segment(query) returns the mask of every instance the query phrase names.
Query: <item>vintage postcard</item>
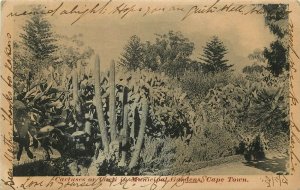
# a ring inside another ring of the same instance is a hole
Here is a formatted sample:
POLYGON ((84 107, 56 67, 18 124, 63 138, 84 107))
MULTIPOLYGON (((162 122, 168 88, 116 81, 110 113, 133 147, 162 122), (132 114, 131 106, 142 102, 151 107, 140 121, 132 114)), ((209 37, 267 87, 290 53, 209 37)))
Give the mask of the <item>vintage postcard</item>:
POLYGON ((1 131, 0 190, 57 190, 144 189, 148 190, 189 189, 283 189, 300 190, 300 120, 299 116, 300 12, 300 1, 281 0, 277 1, 191 0, 186 1, 172 0, 129 0, 106 0, 74 1, 64 0, 40 1, 2 0, 1 4, 0 115, 1 131))

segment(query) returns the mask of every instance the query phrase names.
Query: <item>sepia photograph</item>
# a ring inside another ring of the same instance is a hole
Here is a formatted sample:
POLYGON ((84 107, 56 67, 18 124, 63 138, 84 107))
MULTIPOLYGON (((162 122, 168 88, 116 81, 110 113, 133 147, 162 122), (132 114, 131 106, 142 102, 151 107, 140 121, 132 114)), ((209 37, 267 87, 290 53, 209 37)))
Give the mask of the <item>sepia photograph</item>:
POLYGON ((172 13, 154 17, 142 17, 134 19, 129 15, 121 21, 118 15, 109 20, 104 17, 99 20, 75 19, 72 23, 42 14, 48 8, 41 4, 34 4, 27 7, 16 5, 14 18, 13 67, 14 72, 13 91, 13 133, 14 149, 13 172, 15 176, 35 176, 160 175, 202 175, 231 174, 236 175, 289 174, 289 101, 288 22, 288 5, 276 4, 254 5, 259 10, 263 10, 264 14, 250 14, 244 17, 229 18, 226 14, 219 13, 211 20, 209 14, 198 17, 189 16, 185 21, 179 21, 172 13), (20 18, 16 16, 24 10, 29 10, 33 13, 20 18), (220 23, 228 19, 232 21, 225 24, 220 23))
POLYGON ((113 0, 67 1, 1 1, 1 91, 0 96, 1 133, 0 188, 5 190, 26 189, 94 189, 196 189, 201 185, 210 189, 229 188, 288 188, 297 187, 300 163, 299 147, 300 141, 297 115, 299 78, 297 74, 299 59, 297 33, 299 33, 300 3, 256 1, 234 2, 226 0, 198 1, 135 1, 113 0))

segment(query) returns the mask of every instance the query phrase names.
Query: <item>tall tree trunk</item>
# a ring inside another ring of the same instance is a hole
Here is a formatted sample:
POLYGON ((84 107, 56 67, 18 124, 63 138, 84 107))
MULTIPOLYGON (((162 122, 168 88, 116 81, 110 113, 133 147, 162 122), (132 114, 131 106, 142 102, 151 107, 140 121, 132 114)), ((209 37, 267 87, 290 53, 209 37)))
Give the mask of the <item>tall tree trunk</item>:
POLYGON ((129 169, 131 169, 137 165, 138 159, 142 148, 145 132, 147 120, 148 114, 148 109, 149 107, 148 102, 146 98, 143 98, 142 101, 142 112, 141 123, 139 131, 137 140, 133 154, 129 165, 129 169))
POLYGON ((116 99, 115 94, 115 63, 112 59, 110 67, 109 80, 110 95, 109 102, 109 111, 110 115, 109 117, 110 129, 111 141, 115 141, 117 137, 116 122, 116 108, 115 103, 116 99))
POLYGON ((123 127, 121 131, 122 142, 122 146, 121 159, 119 165, 122 166, 126 166, 126 157, 128 150, 129 132, 128 120, 129 106, 127 101, 128 91, 126 87, 124 87, 124 91, 123 92, 124 96, 123 101, 123 127))
POLYGON ((103 109, 101 93, 100 80, 100 60, 98 55, 96 55, 95 64, 94 76, 95 82, 95 95, 94 99, 97 112, 97 114, 98 122, 101 134, 102 143, 104 147, 104 152, 107 153, 109 152, 109 143, 107 130, 105 126, 105 123, 103 109))

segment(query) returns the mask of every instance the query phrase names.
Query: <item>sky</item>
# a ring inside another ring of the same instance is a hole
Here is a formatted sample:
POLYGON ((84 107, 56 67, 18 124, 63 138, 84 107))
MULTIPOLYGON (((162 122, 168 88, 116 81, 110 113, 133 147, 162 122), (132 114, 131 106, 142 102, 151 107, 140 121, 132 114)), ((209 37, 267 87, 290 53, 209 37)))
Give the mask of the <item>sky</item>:
MULTIPOLYGON (((171 30, 180 32, 191 41, 195 43, 195 49, 192 58, 196 59, 202 53, 203 47, 212 36, 217 35, 224 43, 228 50, 227 58, 230 64, 234 64, 234 68, 238 73, 244 67, 251 64, 247 56, 256 49, 262 49, 269 46, 270 42, 274 41, 274 37, 270 32, 267 26, 265 25, 263 16, 254 14, 250 15, 241 15, 225 13, 203 14, 193 15, 181 22, 182 15, 174 12, 157 13, 143 17, 139 15, 133 14, 129 15, 122 19, 116 15, 112 15, 88 16, 84 17, 71 26, 72 21, 76 19, 76 16, 69 15, 64 17, 55 16, 47 17, 53 26, 54 32, 61 35, 72 36, 78 34, 82 34, 82 39, 86 45, 94 49, 97 54, 99 54, 101 61, 105 65, 113 59, 118 60, 128 39, 133 35, 138 35, 142 41, 153 41, 155 37, 154 33, 163 34, 171 30)), ((30 17, 14 17, 16 33, 20 32, 25 20, 30 17)), ((19 7, 20 11, 25 7, 19 7)))

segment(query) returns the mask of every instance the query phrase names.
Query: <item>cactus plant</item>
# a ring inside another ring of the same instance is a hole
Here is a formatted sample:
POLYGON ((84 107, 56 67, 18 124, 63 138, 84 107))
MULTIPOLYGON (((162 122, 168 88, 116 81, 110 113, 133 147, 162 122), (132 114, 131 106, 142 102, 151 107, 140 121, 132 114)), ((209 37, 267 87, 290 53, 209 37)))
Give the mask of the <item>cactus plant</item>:
POLYGON ((100 59, 98 55, 96 55, 95 64, 94 76, 95 90, 95 95, 94 99, 97 112, 97 116, 100 130, 101 133, 101 137, 104 148, 104 152, 107 153, 109 152, 109 143, 107 130, 105 124, 103 109, 102 99, 101 95, 100 78, 100 59))
POLYGON ((109 104, 109 109, 110 117, 109 115, 110 121, 110 127, 111 139, 112 141, 116 140, 117 136, 116 123, 116 108, 115 104, 116 99, 115 92, 115 63, 113 59, 111 62, 110 68, 109 79, 109 87, 110 91, 109 104))

